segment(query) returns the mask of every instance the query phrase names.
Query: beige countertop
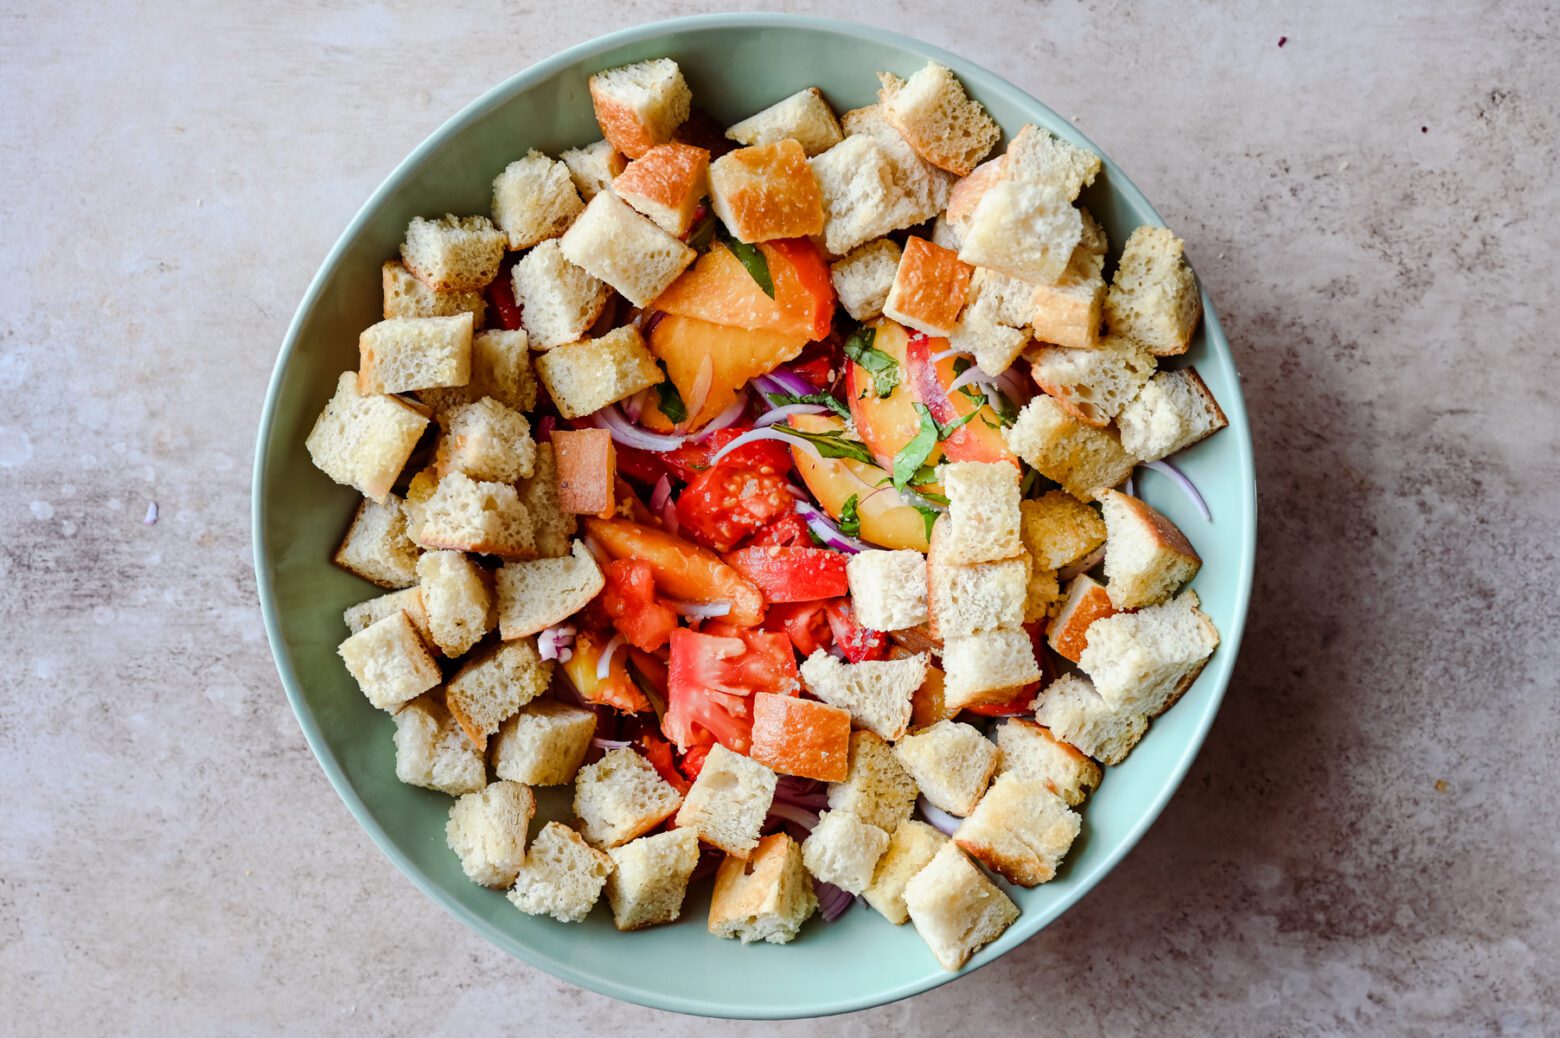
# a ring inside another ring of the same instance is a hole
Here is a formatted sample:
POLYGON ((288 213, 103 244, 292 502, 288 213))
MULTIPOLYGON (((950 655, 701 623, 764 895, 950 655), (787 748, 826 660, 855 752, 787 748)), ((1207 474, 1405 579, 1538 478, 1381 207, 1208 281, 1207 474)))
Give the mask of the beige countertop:
POLYGON ((1160 7, 1119 2, 958 4, 887 0, 810 10, 904 30, 977 59, 1080 122, 1183 234, 1238 354, 1256 438, 1262 511, 1259 570, 1246 642, 1225 707, 1181 793, 1125 862, 1064 918, 994 966, 912 1001, 825 1022, 780 1027, 678 1020, 578 990, 507 957, 439 911, 382 857, 328 786, 285 702, 261 629, 247 533, 252 442, 265 384, 291 311, 339 231, 391 167, 461 104, 550 52, 611 28, 699 9, 685 2, 343 6, 294 0, 278 4, 10 4, 0 15, 0 489, 0 1000, 5 1034, 630 1032, 842 1034, 1552 1034, 1560 1032, 1560 812, 1553 793, 1559 746, 1560 408, 1557 404, 1560 18, 1548 3, 1437 3, 1397 14, 1373 4, 1160 7))

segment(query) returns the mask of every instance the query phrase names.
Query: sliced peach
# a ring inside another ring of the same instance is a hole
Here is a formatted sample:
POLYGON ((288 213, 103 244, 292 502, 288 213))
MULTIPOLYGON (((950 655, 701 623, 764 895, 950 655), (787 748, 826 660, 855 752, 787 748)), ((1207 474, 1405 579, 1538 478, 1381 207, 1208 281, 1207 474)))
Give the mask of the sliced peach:
MULTIPOLYGON (((856 496, 861 539, 886 548, 926 551, 929 545, 923 518, 920 512, 906 504, 890 484, 888 472, 876 466, 845 459, 818 459, 801 447, 793 445, 792 454, 798 471, 807 487, 825 511, 837 519, 851 496, 856 496)), ((788 420, 793 427, 806 432, 829 432, 844 429, 844 421, 831 415, 796 415, 788 420)))
MULTIPOLYGON (((873 347, 891 357, 899 367, 899 383, 888 397, 879 397, 875 389, 873 374, 854 361, 847 361, 845 382, 849 408, 859 436, 884 470, 892 472, 896 454, 920 431, 920 417, 914 408, 917 398, 911 385, 911 372, 905 360, 909 336, 906 330, 894 321, 882 319, 872 323, 875 330, 873 347)), ((926 463, 935 467, 944 455, 940 443, 933 450, 926 463)), ((940 485, 928 484, 916 489, 941 494, 940 485)))
MULTIPOLYGON (((931 356, 950 348, 946 338, 930 338, 918 332, 909 332, 906 348, 909 381, 917 398, 940 424, 947 425, 975 410, 974 402, 961 390, 950 393, 948 387, 958 378, 953 369, 957 358, 951 355, 933 363, 931 356)), ((945 457, 950 461, 1009 462, 1017 467, 1021 464, 1007 446, 1002 435, 998 416, 990 404, 985 404, 979 415, 956 430, 941 444, 945 457)))
POLYGON ((731 608, 725 619, 738 627, 755 626, 763 620, 765 601, 757 588, 719 558, 716 554, 657 528, 625 520, 590 517, 585 520, 586 531, 615 559, 638 558, 651 566, 657 588, 672 598, 699 603, 729 602, 731 608))
MULTIPOLYGON (((707 387, 697 413, 690 413, 686 429, 698 429, 733 403, 742 387, 751 379, 795 358, 808 341, 807 335, 724 326, 692 317, 667 314, 656 323, 649 336, 650 350, 665 363, 669 377, 689 409, 696 405, 702 369, 707 368, 707 387)), ((640 422, 654 431, 670 431, 673 425, 654 405, 644 408, 640 422)))
POLYGON ((827 268, 813 243, 803 240, 782 240, 759 245, 767 264, 775 293, 771 299, 727 245, 716 243, 651 304, 652 309, 726 326, 804 336, 804 342, 828 336, 835 297, 827 268))

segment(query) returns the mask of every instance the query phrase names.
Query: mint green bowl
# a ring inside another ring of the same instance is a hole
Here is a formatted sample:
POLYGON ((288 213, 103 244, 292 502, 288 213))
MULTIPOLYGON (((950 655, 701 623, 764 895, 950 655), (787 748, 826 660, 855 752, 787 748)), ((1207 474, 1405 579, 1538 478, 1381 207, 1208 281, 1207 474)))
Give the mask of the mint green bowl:
MULTIPOLYGON (((815 918, 791 946, 744 946, 706 934, 707 890, 690 897, 681 922, 640 932, 619 935, 603 905, 581 926, 524 916, 497 893, 469 883, 443 837, 449 798, 396 781, 390 717, 370 707, 338 660, 342 610, 376 591, 328 562, 358 499, 313 468, 302 443, 341 371, 356 367, 356 335, 380 316, 380 264, 396 253, 407 223, 415 214, 487 213, 493 176, 532 146, 551 154, 598 139, 585 84, 591 72, 642 59, 669 55, 681 64, 697 101, 725 126, 807 85, 819 85, 839 112, 875 101, 877 68, 907 75, 931 58, 950 67, 1010 134, 1029 121, 1084 144, 1076 129, 1022 91, 961 57, 880 29, 807 17, 757 14, 692 17, 632 28, 572 48, 522 72, 469 105, 413 152, 374 193, 332 249, 293 318, 271 381, 258 435, 253 506, 257 579, 269 639, 286 692, 310 745, 347 806, 391 860, 449 913, 505 950, 561 978, 619 999, 685 1013, 738 1018, 793 1018, 858 1010, 916 994, 960 976, 942 971, 911 925, 894 928, 875 913, 858 907, 832 925, 815 918)), ((1176 460, 1206 495, 1214 518, 1209 526, 1158 473, 1139 474, 1141 493, 1186 530, 1206 561, 1195 585, 1224 642, 1189 694, 1154 726, 1126 763, 1111 770, 1084 810, 1084 831, 1056 881, 1032 890, 1011 890, 1023 914, 1002 938, 976 956, 965 972, 993 961, 1030 937, 1081 897, 1135 844, 1175 791, 1206 735, 1232 672, 1246 614, 1255 549, 1255 481, 1249 432, 1234 361, 1206 295, 1204 322, 1189 356, 1221 403, 1231 426, 1176 460)), ((1108 159, 1105 173, 1083 198, 1118 247, 1136 225, 1163 222, 1142 195, 1108 159)), ((568 810, 553 796, 550 813, 568 810)))

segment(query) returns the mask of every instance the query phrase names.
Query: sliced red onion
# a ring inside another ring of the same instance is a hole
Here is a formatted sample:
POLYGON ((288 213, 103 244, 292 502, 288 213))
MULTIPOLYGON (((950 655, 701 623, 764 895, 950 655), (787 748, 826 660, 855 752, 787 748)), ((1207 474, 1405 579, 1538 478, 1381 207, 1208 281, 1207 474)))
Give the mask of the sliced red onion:
POLYGON ((778 440, 789 446, 799 446, 821 461, 823 457, 811 443, 790 436, 778 429, 769 427, 750 431, 740 435, 721 448, 711 459, 711 465, 720 461, 723 457, 744 445, 762 440, 778 440))
POLYGON ((949 348, 933 354, 929 356, 929 362, 935 364, 951 357, 959 355, 965 352, 957 348, 949 348))
POLYGON ((1167 476, 1189 497, 1206 522, 1212 522, 1211 512, 1195 484, 1170 462, 1163 460, 1145 462, 1145 466, 1167 476))
POLYGON ((766 427, 787 419, 793 415, 809 415, 822 413, 828 410, 824 405, 810 404, 793 404, 773 408, 755 421, 755 427, 766 427))
POLYGON ((810 496, 806 490, 793 484, 788 484, 787 489, 790 494, 795 498, 804 501, 810 500, 810 496))
POLYGON ((804 779, 793 776, 782 776, 777 782, 774 794, 774 801, 793 805, 810 811, 821 812, 827 808, 827 788, 823 783, 810 779, 804 779))
POLYGON ((961 823, 961 819, 951 815, 934 806, 924 796, 917 799, 917 807, 927 822, 945 834, 951 836, 961 823))
POLYGON ((988 374, 976 366, 972 365, 949 384, 946 392, 950 394, 974 383, 980 383, 984 385, 992 385, 996 383, 996 377, 988 374))
POLYGON ((713 383, 713 362, 710 356, 706 354, 702 360, 689 398, 685 400, 686 409, 689 416, 696 416, 703 410, 713 383))
POLYGON ((767 822, 774 819, 778 819, 796 824, 809 832, 818 824, 819 818, 817 813, 796 805, 783 802, 772 802, 768 812, 767 822))
POLYGON ((1035 387, 1023 379, 1012 366, 996 377, 996 385, 1010 403, 1017 407, 1021 407, 1033 398, 1035 387))
POLYGON ((656 328, 667 315, 664 311, 648 311, 648 316, 643 318, 643 323, 641 329, 642 336, 648 339, 656 328))
POLYGON ((1129 474, 1126 479, 1122 487, 1122 492, 1129 496, 1136 496, 1135 491, 1135 482, 1133 474, 1129 474))
POLYGON ((571 624, 560 624, 543 630, 537 637, 538 655, 544 660, 554 660, 565 663, 572 658, 572 645, 577 629, 571 624))
POLYGON ((591 745, 602 750, 607 751, 618 749, 628 749, 632 747, 632 742, 623 740, 614 740, 597 737, 593 737, 591 741, 591 745))
POLYGON ((143 519, 143 524, 148 526, 156 524, 159 518, 159 507, 156 501, 151 501, 148 505, 147 510, 143 519))
POLYGON ((545 415, 539 421, 534 437, 537 443, 549 442, 557 423, 557 418, 552 415, 545 415))
POLYGON ((1105 559, 1106 547, 1104 544, 1079 560, 1057 571, 1057 577, 1060 582, 1067 582, 1081 574, 1092 569, 1105 559))
POLYGON ((843 552, 852 554, 869 549, 867 544, 843 533, 829 515, 808 501, 798 500, 795 506, 796 511, 818 537, 831 547, 843 552))
POLYGON ((737 422, 745 412, 748 402, 746 392, 739 394, 736 400, 708 423, 696 434, 691 438, 696 442, 701 442, 717 431, 724 429, 737 422))
POLYGON ((821 917, 827 922, 833 922, 846 913, 855 902, 855 895, 837 886, 814 879, 814 888, 821 917))
POLYGON ((817 391, 816 387, 802 376, 783 367, 777 367, 762 377, 769 380, 779 387, 780 391, 796 395, 806 395, 817 391))
POLYGON ((628 421, 616 404, 600 409, 591 415, 591 420, 597 427, 607 429, 616 443, 652 452, 665 452, 682 446, 686 441, 686 436, 669 436, 651 433, 639 428, 628 421))
POLYGON ((632 423, 639 423, 646 403, 646 399, 649 389, 644 389, 623 400, 620 406, 626 418, 632 423))
POLYGON ((596 677, 598 681, 605 680, 609 675, 614 656, 619 648, 623 645, 625 640, 620 632, 614 635, 606 644, 598 661, 596 669, 596 677))
POLYGON ((730 613, 732 603, 724 601, 705 603, 698 603, 673 600, 666 600, 667 604, 676 612, 685 617, 706 619, 722 617, 730 613))

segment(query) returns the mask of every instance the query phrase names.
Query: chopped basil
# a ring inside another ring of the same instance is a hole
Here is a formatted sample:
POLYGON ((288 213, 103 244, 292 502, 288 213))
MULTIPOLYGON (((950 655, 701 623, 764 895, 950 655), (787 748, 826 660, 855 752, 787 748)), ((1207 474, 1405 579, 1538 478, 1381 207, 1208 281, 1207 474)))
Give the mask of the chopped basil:
MULTIPOLYGON (((685 421, 688 417, 686 407, 675 384, 667 377, 656 386, 658 410, 671 422, 678 423, 685 421)), ((665 365, 660 363, 661 371, 665 374, 665 365)))
POLYGON ((860 534, 860 520, 858 512, 858 495, 852 494, 843 504, 837 524, 843 534, 854 537, 860 534))
POLYGON ((706 252, 710 246, 715 236, 717 228, 717 220, 713 212, 706 212, 702 218, 691 228, 685 244, 701 253, 706 252))
POLYGON ((774 431, 812 444, 824 458, 833 458, 850 460, 876 466, 875 461, 862 442, 845 438, 841 431, 819 432, 811 432, 800 430, 788 425, 777 425, 771 427, 774 431))
POLYGON ((917 432, 894 457, 893 468, 893 479, 895 487, 901 489, 910 483, 921 470, 940 439, 938 424, 924 405, 918 402, 912 405, 920 419, 920 427, 917 432))
MULTIPOLYGON (((984 392, 978 389, 973 384, 961 387, 960 392, 973 402, 977 408, 989 405, 997 414, 999 422, 995 423, 982 416, 982 421, 988 428, 999 429, 1012 426, 1017 420, 1018 410, 995 385, 988 385, 989 392, 984 392)), ((973 365, 968 357, 961 356, 955 359, 953 369, 955 377, 961 375, 973 365)))
POLYGON ((742 242, 727 233, 722 233, 721 240, 740 262, 758 285, 771 299, 775 298, 775 289, 765 254, 755 245, 742 242))
POLYGON ((801 404, 808 404, 824 406, 843 418, 849 419, 851 416, 848 408, 831 394, 820 392, 807 394, 781 393, 768 393, 764 394, 771 404, 778 406, 801 404))
POLYGON ((813 544, 819 548, 829 548, 832 546, 822 537, 809 525, 807 528, 808 535, 813 544))
POLYGON ((921 515, 924 525, 925 535, 929 541, 931 539, 933 527, 940 512, 930 507, 917 505, 912 507, 921 515))
POLYGON ((999 390, 994 387, 991 396, 991 405, 998 415, 1003 428, 1010 427, 1016 423, 1018 416, 1018 408, 999 390))
POLYGON ((944 495, 918 488, 913 492, 919 497, 936 505, 939 505, 945 508, 949 506, 949 499, 944 495))
POLYGON ((872 375, 875 392, 879 398, 885 398, 892 394, 900 380, 899 366, 893 357, 874 347, 875 329, 859 325, 843 342, 843 351, 845 355, 872 375))

